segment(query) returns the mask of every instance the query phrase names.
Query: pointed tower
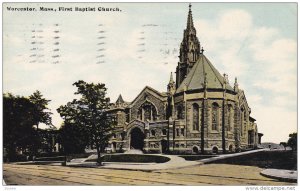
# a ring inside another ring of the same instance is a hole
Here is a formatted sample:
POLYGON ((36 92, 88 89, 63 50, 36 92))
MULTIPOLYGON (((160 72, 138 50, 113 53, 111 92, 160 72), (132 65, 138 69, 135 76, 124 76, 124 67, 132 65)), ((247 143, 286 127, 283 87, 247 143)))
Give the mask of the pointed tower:
POLYGON ((186 29, 184 31, 183 39, 180 46, 180 52, 178 65, 176 69, 176 89, 180 85, 189 72, 190 70, 198 59, 201 53, 200 50, 200 43, 196 35, 196 30, 193 23, 193 20, 191 8, 191 3, 189 6, 189 10, 186 29))
POLYGON ((167 86, 168 99, 167 114, 167 119, 170 119, 171 116, 171 119, 174 114, 174 100, 173 96, 176 90, 176 86, 174 81, 173 78, 172 72, 171 71, 170 80, 167 86))
POLYGON ((167 87, 168 93, 171 97, 175 92, 176 90, 174 79, 173 81, 173 75, 171 71, 170 80, 167 87))
POLYGON ((116 103, 117 106, 121 106, 124 102, 123 98, 122 98, 121 94, 120 94, 116 102, 116 103))

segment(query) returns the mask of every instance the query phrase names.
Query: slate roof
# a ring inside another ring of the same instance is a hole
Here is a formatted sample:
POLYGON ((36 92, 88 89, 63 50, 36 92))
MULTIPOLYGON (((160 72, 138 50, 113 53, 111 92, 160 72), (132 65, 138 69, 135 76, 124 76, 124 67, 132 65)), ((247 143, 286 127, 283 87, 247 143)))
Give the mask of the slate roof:
MULTIPOLYGON (((205 74, 206 72, 207 85, 207 89, 221 89, 223 88, 223 84, 224 78, 211 63, 205 56, 206 55, 200 54, 199 58, 190 71, 187 76, 182 82, 178 88, 177 87, 176 93, 178 93, 184 91, 186 85, 186 90, 190 90, 203 89, 204 85, 205 74)), ((232 87, 227 83, 226 85, 226 89, 232 91, 234 91, 232 87)))

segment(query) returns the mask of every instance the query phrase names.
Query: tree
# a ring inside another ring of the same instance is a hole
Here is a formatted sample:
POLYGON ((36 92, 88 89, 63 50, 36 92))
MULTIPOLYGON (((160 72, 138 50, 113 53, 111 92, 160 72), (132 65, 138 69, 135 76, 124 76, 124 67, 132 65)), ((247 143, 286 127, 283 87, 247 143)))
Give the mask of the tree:
POLYGON ((3 143, 9 158, 13 158, 16 154, 16 150, 21 150, 25 151, 34 152, 38 149, 39 143, 39 138, 36 131, 33 128, 34 123, 33 114, 35 110, 35 105, 27 98, 13 95, 8 93, 3 95, 3 136, 4 140, 3 143))
POLYGON ((35 122, 35 124, 38 130, 39 124, 39 123, 43 123, 47 125, 52 125, 52 121, 51 116, 52 114, 47 106, 51 100, 46 100, 43 96, 40 91, 36 90, 30 97, 29 95, 29 100, 34 104, 35 108, 34 112, 33 113, 33 118, 35 122))
POLYGON ((59 140, 63 147, 65 155, 66 154, 73 154, 80 153, 84 152, 85 148, 88 144, 89 138, 88 134, 87 129, 74 123, 64 123, 60 129, 59 130, 59 140))
POLYGON ((293 134, 289 134, 289 138, 290 137, 287 143, 287 145, 291 147, 293 151, 297 150, 297 133, 291 133, 293 134))
POLYGON ((61 106, 57 109, 58 112, 64 120, 66 124, 70 123, 82 127, 86 128, 89 137, 92 143, 94 143, 97 150, 97 154, 98 158, 97 161, 99 165, 102 165, 101 160, 101 152, 107 143, 111 136, 113 127, 113 123, 106 111, 109 107, 110 99, 106 97, 106 93, 107 89, 104 84, 99 83, 97 84, 91 83, 87 83, 81 80, 72 84, 78 88, 75 94, 82 96, 78 99, 74 99, 72 102, 68 102, 67 105, 61 106))
POLYGON ((280 142, 280 145, 282 145, 286 151, 287 143, 285 142, 280 142))

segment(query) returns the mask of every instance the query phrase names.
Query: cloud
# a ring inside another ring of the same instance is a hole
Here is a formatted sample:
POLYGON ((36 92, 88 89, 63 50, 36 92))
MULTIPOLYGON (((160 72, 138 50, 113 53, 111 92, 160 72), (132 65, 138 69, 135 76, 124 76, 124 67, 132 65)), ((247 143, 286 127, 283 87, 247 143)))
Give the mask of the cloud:
POLYGON ((297 132, 297 112, 295 111, 288 111, 281 107, 275 106, 266 107, 265 105, 254 105, 253 104, 252 109, 255 113, 256 114, 252 116, 257 120, 259 132, 264 133, 264 135, 262 139, 262 142, 275 142, 277 143, 288 140, 288 135, 293 132, 297 132))
POLYGON ((290 133, 296 130, 297 126, 296 116, 297 92, 297 44, 296 40, 287 38, 280 34, 280 29, 269 27, 255 25, 251 14, 244 10, 238 10, 228 10, 208 20, 196 19, 195 24, 200 41, 207 51, 206 54, 220 72, 229 74, 229 78, 238 77, 240 86, 239 87, 245 90, 246 96, 252 109, 252 115, 257 118, 257 122, 259 127, 259 131, 266 132, 263 141, 285 141, 290 133))

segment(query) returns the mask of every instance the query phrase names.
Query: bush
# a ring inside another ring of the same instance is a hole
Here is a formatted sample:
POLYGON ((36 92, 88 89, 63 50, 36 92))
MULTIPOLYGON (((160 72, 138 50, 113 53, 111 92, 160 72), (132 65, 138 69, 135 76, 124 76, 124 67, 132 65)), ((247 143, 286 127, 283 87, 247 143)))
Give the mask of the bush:
POLYGON ((208 158, 215 157, 217 156, 214 155, 182 155, 178 156, 181 157, 188 161, 194 161, 208 158))
MULTIPOLYGON (((163 156, 153 155, 147 155, 129 154, 114 154, 112 155, 106 155, 102 156, 102 162, 119 162, 138 163, 164 163, 170 160, 169 158, 163 156)), ((86 162, 96 162, 97 158, 93 158, 91 159, 86 160, 86 162)))

